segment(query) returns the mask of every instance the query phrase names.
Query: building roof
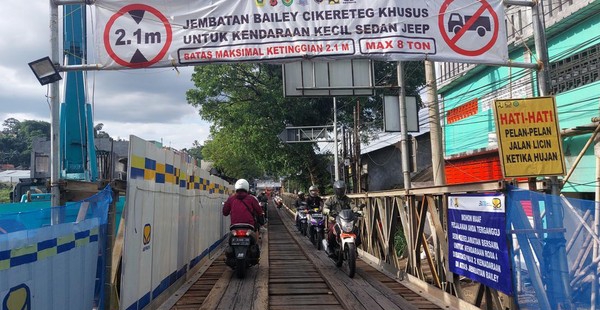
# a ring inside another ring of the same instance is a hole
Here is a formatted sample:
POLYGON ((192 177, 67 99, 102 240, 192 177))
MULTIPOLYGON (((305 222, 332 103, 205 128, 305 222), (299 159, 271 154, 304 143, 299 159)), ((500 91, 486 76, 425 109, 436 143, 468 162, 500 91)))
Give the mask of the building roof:
MULTIPOLYGON (((361 155, 369 153, 395 144, 400 142, 401 136, 400 132, 382 132, 378 134, 377 139, 372 140, 367 144, 361 144, 361 155)), ((429 124, 429 115, 427 109, 422 109, 418 112, 419 120, 419 132, 415 133, 410 133, 415 137, 422 135, 430 131, 429 124)))
POLYGON ((19 182, 19 178, 29 178, 30 176, 30 170, 7 170, 3 171, 0 171, 0 182, 9 183, 15 183, 19 182))

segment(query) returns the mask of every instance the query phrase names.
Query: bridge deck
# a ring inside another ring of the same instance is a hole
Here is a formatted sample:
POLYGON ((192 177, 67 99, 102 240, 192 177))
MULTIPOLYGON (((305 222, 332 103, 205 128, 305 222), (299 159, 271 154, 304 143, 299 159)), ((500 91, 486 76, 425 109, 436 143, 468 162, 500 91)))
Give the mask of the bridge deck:
POLYGON ((224 257, 219 257, 208 267, 200 270, 187 287, 185 292, 178 292, 162 305, 161 309, 310 309, 441 309, 426 298, 412 291, 400 283, 361 261, 357 261, 357 273, 352 280, 344 272, 336 267, 323 251, 317 251, 307 238, 299 235, 293 225, 290 215, 283 209, 278 210, 271 208, 267 234, 263 230, 261 244, 261 263, 249 269, 245 279, 237 279, 230 268, 224 265, 224 257))

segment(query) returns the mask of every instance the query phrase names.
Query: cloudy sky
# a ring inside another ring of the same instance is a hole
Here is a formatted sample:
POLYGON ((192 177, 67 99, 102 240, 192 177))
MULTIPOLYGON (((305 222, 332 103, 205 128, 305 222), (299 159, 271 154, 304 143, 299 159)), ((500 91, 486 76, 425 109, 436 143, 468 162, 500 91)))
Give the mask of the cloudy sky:
MULTIPOLYGON (((147 140, 163 141, 164 146, 171 146, 177 149, 190 148, 195 140, 202 142, 208 137, 209 124, 201 120, 196 110, 185 101, 185 91, 193 87, 191 80, 192 67, 181 67, 178 74, 173 68, 113 71, 90 72, 88 82, 90 86, 88 95, 94 106, 94 123, 104 123, 103 129, 113 137, 127 138, 132 134, 147 140)), ((21 0, 0 0, 0 10, 3 14, 0 23, 0 123, 10 117, 22 120, 39 120, 50 121, 50 111, 46 96, 48 91, 47 86, 41 86, 29 68, 28 62, 50 55, 49 8, 49 1, 45 0, 25 1, 21 0)))

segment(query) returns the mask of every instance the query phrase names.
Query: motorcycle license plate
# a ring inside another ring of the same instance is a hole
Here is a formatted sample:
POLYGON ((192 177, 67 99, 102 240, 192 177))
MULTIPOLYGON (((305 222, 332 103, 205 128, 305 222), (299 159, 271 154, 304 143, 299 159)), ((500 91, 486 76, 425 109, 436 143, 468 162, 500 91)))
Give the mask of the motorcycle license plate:
POLYGON ((312 218, 317 219, 322 219, 323 217, 323 215, 321 214, 314 214, 313 213, 312 218))
POLYGON ((234 246, 246 245, 250 245, 250 238, 236 238, 231 240, 231 245, 234 246))

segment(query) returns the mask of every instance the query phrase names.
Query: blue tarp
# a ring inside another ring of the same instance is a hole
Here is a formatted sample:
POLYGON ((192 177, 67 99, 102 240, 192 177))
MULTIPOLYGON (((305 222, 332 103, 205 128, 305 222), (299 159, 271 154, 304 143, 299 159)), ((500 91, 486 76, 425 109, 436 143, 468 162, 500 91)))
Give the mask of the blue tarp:
POLYGON ((109 207, 112 201, 112 189, 108 186, 100 192, 84 200, 74 203, 70 203, 65 206, 57 207, 53 208, 47 207, 47 201, 42 205, 34 202, 25 204, 13 204, 4 208, 0 214, 0 238, 5 237, 10 237, 11 233, 27 230, 27 233, 33 233, 42 227, 51 225, 51 216, 54 211, 62 213, 65 215, 62 223, 73 223, 90 219, 96 219, 99 224, 98 242, 99 246, 98 260, 94 256, 94 264, 97 260, 96 285, 94 294, 95 306, 99 309, 103 309, 103 294, 105 274, 104 266, 107 258, 105 254, 107 235, 106 231, 108 214, 109 207), (16 212, 8 212, 10 208, 14 208, 16 212))
POLYGON ((598 281, 592 262, 592 250, 594 242, 593 224, 595 205, 599 202, 557 196, 525 190, 511 188, 507 195, 507 230, 512 238, 509 242, 511 246, 511 252, 515 297, 520 309, 589 309, 591 305, 590 301, 592 280, 598 281))

